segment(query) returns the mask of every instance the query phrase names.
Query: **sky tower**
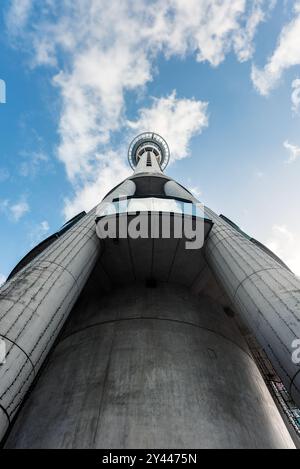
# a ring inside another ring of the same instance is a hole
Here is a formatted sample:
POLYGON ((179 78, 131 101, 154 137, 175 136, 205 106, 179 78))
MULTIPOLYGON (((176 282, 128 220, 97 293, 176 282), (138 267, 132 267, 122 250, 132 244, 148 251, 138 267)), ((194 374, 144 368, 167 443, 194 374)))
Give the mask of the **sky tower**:
POLYGON ((138 135, 130 145, 127 157, 134 173, 109 192, 93 210, 79 214, 32 250, 16 267, 0 291, 0 334, 6 346, 6 360, 0 367, 0 434, 5 448, 293 448, 294 444, 286 425, 287 421, 272 397, 249 344, 249 336, 255 342, 296 403, 300 405, 300 364, 293 360, 294 342, 300 335, 300 282, 280 259, 259 242, 243 233, 233 222, 205 207, 184 187, 163 173, 171 157, 168 145, 162 137, 151 132, 138 135))

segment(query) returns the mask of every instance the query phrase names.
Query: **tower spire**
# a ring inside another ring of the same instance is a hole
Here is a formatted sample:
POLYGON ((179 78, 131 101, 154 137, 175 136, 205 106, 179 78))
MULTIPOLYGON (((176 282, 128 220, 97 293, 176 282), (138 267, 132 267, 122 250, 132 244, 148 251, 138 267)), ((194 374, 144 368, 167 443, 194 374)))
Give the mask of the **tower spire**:
POLYGON ((167 142, 159 135, 153 132, 146 132, 137 136, 130 144, 128 152, 128 160, 131 167, 137 172, 162 172, 168 165, 170 154, 169 148, 167 142))

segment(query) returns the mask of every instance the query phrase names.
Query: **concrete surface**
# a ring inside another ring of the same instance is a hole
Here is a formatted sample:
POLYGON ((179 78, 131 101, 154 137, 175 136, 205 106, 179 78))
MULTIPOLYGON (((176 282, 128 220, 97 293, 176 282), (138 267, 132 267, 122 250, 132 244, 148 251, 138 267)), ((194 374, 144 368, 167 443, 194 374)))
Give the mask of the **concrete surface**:
POLYGON ((296 404, 300 407, 300 364, 292 360, 292 355, 295 350, 292 343, 300 338, 300 280, 287 269, 207 208, 207 215, 213 220, 214 224, 207 241, 205 249, 205 257, 212 271, 227 295, 233 306, 266 352, 271 362, 296 404))
POLYGON ((275 405, 249 352, 233 321, 226 316, 221 307, 206 297, 196 298, 184 287, 162 283, 155 288, 146 288, 142 285, 120 288, 104 296, 99 289, 97 271, 95 271, 79 299, 61 337, 32 393, 23 408, 6 444, 8 448, 286 448, 294 446, 275 405))
POLYGON ((0 442, 13 418, 16 414, 28 390, 62 327, 96 263, 100 250, 100 243, 95 234, 94 221, 94 210, 80 221, 1 287, 0 292, 0 336, 6 343, 6 363, 0 366, 0 442))

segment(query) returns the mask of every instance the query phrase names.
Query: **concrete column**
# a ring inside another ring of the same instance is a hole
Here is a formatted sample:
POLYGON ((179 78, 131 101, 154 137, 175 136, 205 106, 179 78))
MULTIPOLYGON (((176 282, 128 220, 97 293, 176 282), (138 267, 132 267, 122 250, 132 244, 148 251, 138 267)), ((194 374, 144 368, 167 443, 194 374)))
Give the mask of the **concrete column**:
POLYGON ((103 297, 99 291, 99 279, 96 272, 91 277, 73 310, 65 329, 42 374, 20 413, 6 444, 8 448, 244 448, 293 448, 292 441, 258 370, 233 320, 226 316, 223 309, 209 299, 193 297, 185 287, 163 285, 148 289, 141 285, 120 288, 103 297))
POLYGON ((206 209, 209 217, 213 220, 214 224, 206 244, 205 255, 209 265, 235 308, 266 352, 276 371, 282 380, 295 402, 300 406, 300 363, 296 363, 292 358, 295 347, 295 340, 300 339, 300 280, 286 268, 224 221, 210 210, 206 209))
POLYGON ((147 157, 148 152, 145 152, 143 156, 140 159, 135 169, 134 174, 136 175, 140 173, 147 173, 152 174, 152 173, 164 175, 157 160, 154 154, 149 153, 149 157, 147 157), (148 160, 150 163, 150 165, 148 165, 148 160))
POLYGON ((21 404, 25 395, 28 390, 81 291, 97 260, 100 250, 100 244, 95 232, 95 214, 93 210, 50 246, 35 259, 18 273, 0 289, 0 337, 5 340, 7 350, 6 363, 0 366, 0 441, 4 435, 21 404))

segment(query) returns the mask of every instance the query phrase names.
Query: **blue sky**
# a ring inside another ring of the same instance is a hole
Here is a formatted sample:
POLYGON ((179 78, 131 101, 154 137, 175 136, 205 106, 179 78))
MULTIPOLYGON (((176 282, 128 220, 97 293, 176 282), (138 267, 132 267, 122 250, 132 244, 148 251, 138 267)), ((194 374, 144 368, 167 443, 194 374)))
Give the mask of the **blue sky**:
POLYGON ((9 0, 1 3, 0 79, 6 82, 6 104, 0 104, 0 280, 4 279, 22 256, 39 241, 58 229, 72 215, 96 205, 110 188, 130 174, 126 159, 127 147, 132 137, 140 131, 153 130, 161 133, 170 145, 172 157, 166 173, 193 190, 206 205, 232 219, 247 232, 272 248, 300 276, 300 188, 300 1, 232 0, 152 0, 43 0, 9 0))

